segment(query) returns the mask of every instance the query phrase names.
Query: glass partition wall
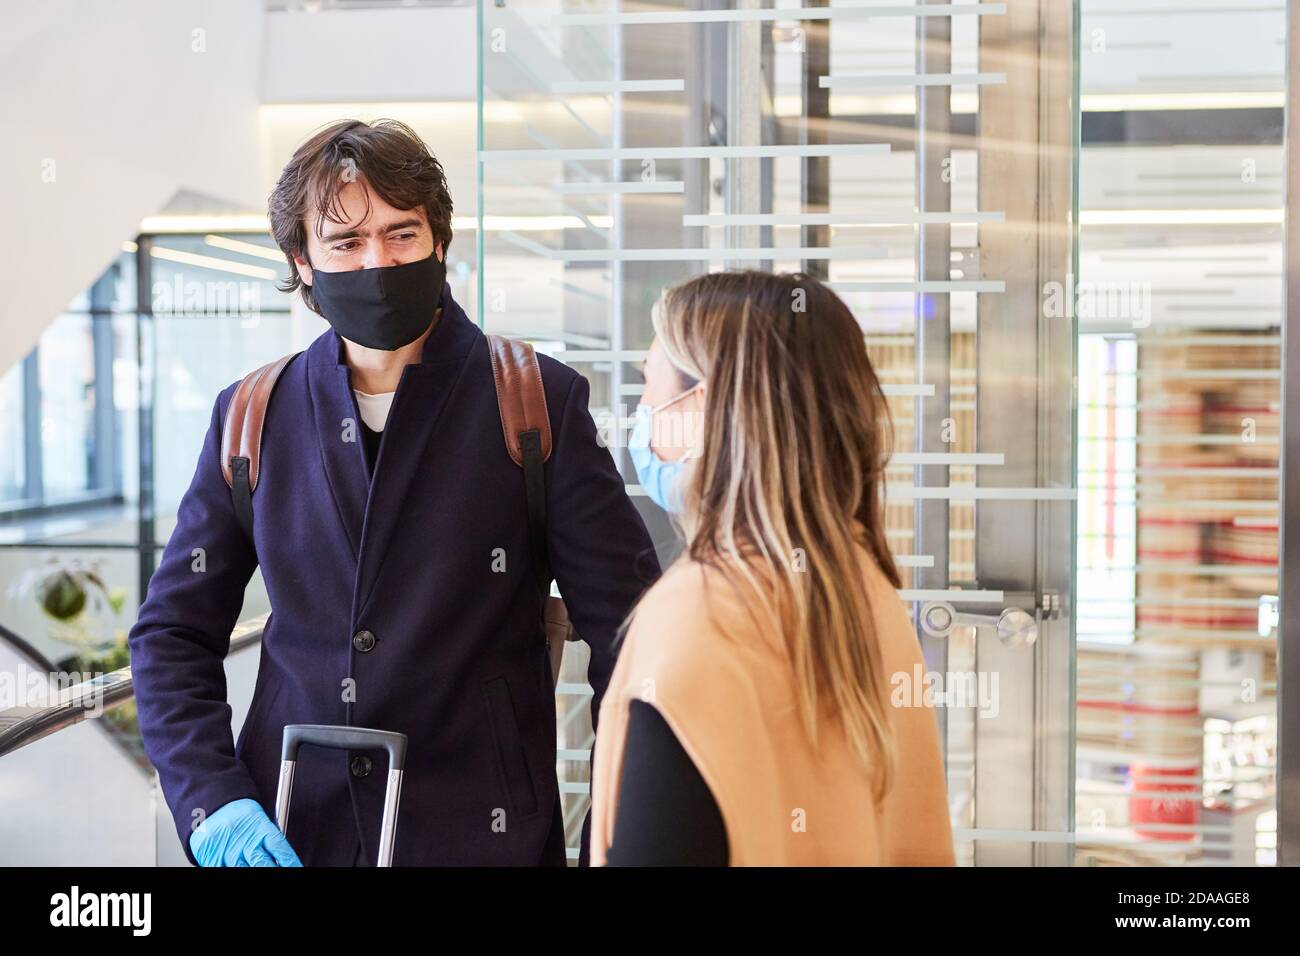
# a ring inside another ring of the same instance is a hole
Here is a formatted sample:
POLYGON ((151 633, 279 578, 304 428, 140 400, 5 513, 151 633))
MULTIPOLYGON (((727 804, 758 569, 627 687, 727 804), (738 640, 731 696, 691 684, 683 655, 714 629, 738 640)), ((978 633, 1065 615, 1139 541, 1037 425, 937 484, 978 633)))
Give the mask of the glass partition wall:
MULTIPOLYGON (((146 233, 129 242, 101 278, 45 330, 32 354, 5 374, 22 411, 4 444, 23 452, 22 482, 0 497, 0 555, 12 581, 41 576, 50 570, 94 572, 118 604, 103 635, 86 634, 84 644, 99 651, 129 629, 194 468, 218 392, 251 369, 304 346, 326 326, 317 316, 300 314, 274 285, 284 271, 284 259, 262 226, 229 227, 235 217, 212 217, 192 231, 146 233)), ((36 581, 31 588, 9 588, 0 609, 0 621, 53 660, 59 659, 67 644, 42 614, 33 595, 41 586, 36 581)), ((252 614, 264 612, 264 596, 252 614)))
MULTIPOLYGON (((4 382, 15 382, 21 416, 0 442, 23 451, 22 481, 0 491, 0 561, 8 587, 0 594, 0 659, 43 680, 23 682, 19 705, 44 706, 69 685, 129 665, 126 639, 195 467, 217 393, 248 370, 307 344, 325 326, 318 318, 299 316, 274 285, 285 264, 263 226, 231 227, 232 217, 209 217, 192 231, 148 232, 127 243, 101 278, 44 331, 33 353, 7 373, 4 382)), ((166 805, 140 740, 133 699, 6 755, 0 829, 5 862, 19 864, 185 865, 181 846, 166 824, 166 805)), ((236 734, 252 695, 258 655, 233 652, 225 664, 236 734)), ((260 574, 255 574, 245 594, 244 619, 269 610, 260 574)))
MULTIPOLYGON (((960 862, 973 865, 1234 864, 1274 862, 1278 445, 1283 7, 1244 12, 1225 35, 1205 0, 1119 8, 1094 0, 943 3, 486 0, 480 3, 480 314, 487 330, 528 337, 592 381, 592 410, 666 559, 678 548, 669 522, 644 496, 621 449, 641 384, 636 367, 651 339, 650 307, 663 288, 705 271, 728 268, 800 269, 825 280, 852 306, 894 414, 895 444, 886 491, 888 532, 941 707, 951 806, 960 862)), ((580 657, 571 653, 561 689, 560 763, 572 846, 587 803, 590 735, 580 657)))
POLYGON ((1080 34, 1083 140, 1079 171, 1080 227, 1077 310, 1080 336, 1077 813, 1080 857, 1099 862, 1244 865, 1276 863, 1277 647, 1278 555, 1286 4, 1263 4, 1229 10, 1213 2, 1145 3, 1130 7, 1084 0, 1080 34))

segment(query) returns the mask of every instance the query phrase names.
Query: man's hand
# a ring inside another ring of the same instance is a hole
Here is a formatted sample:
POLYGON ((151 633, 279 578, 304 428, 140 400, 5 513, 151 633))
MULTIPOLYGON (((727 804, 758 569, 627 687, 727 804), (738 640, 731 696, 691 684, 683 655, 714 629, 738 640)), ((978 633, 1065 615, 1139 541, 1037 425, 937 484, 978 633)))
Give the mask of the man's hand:
POLYGON ((228 803, 221 807, 192 832, 189 842, 194 857, 202 867, 292 866, 301 867, 302 863, 286 838, 256 800, 245 798, 228 803))

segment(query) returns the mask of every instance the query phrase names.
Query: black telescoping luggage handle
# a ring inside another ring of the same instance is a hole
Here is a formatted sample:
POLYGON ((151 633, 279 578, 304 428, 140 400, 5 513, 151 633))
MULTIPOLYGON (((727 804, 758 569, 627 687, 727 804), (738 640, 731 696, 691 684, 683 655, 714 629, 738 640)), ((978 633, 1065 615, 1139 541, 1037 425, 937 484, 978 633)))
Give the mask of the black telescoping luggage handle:
POLYGON ((392 867, 395 834, 408 738, 405 734, 368 728, 343 725, 293 724, 284 726, 281 767, 276 798, 276 821, 280 830, 287 835, 288 822, 294 774, 299 749, 304 743, 334 749, 383 749, 387 751, 389 764, 379 842, 377 866, 392 867))
POLYGON ((296 761, 299 748, 303 743, 336 749, 383 749, 387 751, 390 770, 403 771, 408 737, 404 734, 368 728, 335 725, 298 724, 285 726, 282 750, 282 761, 296 761))

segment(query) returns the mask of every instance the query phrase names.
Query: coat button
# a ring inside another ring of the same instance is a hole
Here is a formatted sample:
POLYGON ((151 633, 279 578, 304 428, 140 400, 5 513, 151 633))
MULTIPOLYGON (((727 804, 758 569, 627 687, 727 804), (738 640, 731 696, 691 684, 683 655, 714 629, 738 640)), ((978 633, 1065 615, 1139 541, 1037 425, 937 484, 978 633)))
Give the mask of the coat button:
POLYGON ((371 651, 374 647, 377 640, 371 631, 362 629, 354 635, 353 642, 355 648, 360 652, 365 653, 371 651))
POLYGON ((369 775, 373 763, 369 757, 362 755, 354 756, 351 762, 351 771, 354 776, 359 777, 364 777, 369 775))

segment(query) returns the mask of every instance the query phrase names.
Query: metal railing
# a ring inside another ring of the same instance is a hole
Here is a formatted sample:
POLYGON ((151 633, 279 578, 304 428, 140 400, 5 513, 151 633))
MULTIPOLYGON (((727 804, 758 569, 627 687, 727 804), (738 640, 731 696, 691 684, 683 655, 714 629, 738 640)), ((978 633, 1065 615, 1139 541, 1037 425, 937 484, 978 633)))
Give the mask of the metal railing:
MULTIPOLYGON (((50 703, 43 706, 14 706, 0 711, 0 757, 80 722, 93 713, 98 714, 131 700, 134 695, 134 686, 130 667, 125 667, 61 689, 50 703)), ((237 653, 258 644, 261 640, 269 613, 239 622, 232 631, 229 654, 237 653)))

